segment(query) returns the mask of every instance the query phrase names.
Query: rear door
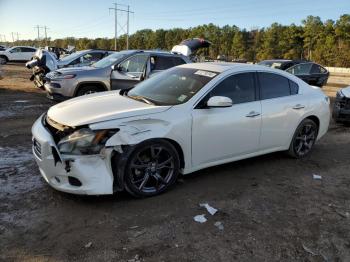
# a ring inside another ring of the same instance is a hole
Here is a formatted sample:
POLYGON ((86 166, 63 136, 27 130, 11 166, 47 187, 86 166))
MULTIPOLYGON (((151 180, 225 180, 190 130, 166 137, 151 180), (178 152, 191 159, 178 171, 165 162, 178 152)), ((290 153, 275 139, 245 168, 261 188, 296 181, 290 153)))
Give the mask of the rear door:
POLYGON ((310 84, 318 86, 322 86, 326 84, 328 79, 328 71, 324 68, 321 66, 317 64, 313 64, 310 73, 310 84))
POLYGON ((308 105, 308 101, 303 96, 298 94, 299 87, 296 83, 281 75, 267 72, 258 72, 258 77, 260 88, 260 96, 262 108, 262 123, 260 145, 260 150, 269 150, 284 147, 288 147, 295 130, 299 123, 302 116, 303 116, 308 105))
POLYGON ((311 84, 310 80, 311 82, 310 74, 313 63, 302 63, 302 64, 298 64, 286 70, 288 72, 298 77, 307 83, 311 84))
POLYGON ((28 61, 32 58, 36 51, 36 49, 28 47, 21 47, 21 52, 17 54, 19 54, 19 59, 16 60, 27 61, 28 61))
POLYGON ((111 72, 111 89, 113 90, 126 89, 134 87, 139 82, 144 80, 146 74, 147 68, 147 64, 149 59, 149 55, 144 53, 139 53, 127 58, 119 64, 118 69, 111 72))

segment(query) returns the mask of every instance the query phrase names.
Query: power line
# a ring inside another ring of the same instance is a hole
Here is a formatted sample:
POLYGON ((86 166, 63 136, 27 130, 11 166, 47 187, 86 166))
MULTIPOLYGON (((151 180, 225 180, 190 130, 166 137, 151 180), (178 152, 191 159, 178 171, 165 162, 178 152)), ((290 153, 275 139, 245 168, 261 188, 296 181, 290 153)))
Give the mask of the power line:
MULTIPOLYGON (((117 45, 118 27, 118 11, 127 13, 126 32, 127 38, 126 41, 126 49, 129 49, 129 24, 130 22, 129 17, 130 13, 134 14, 134 12, 132 11, 130 11, 130 6, 128 5, 124 5, 116 3, 114 3, 114 7, 113 8, 109 8, 109 10, 113 10, 114 11, 115 19, 115 50, 117 50, 117 45), (118 5, 121 6, 127 7, 127 10, 118 8, 118 5)), ((122 28, 120 25, 121 29, 124 29, 125 26, 125 24, 122 28)), ((123 31, 125 32, 124 30, 123 31)))

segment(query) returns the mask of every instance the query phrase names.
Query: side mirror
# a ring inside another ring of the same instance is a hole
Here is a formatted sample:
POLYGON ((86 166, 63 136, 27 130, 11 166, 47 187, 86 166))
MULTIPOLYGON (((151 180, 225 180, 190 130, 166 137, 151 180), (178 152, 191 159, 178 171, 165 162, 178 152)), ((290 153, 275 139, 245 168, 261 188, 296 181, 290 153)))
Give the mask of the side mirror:
POLYGON ((207 102, 207 106, 210 107, 231 107, 233 104, 232 100, 228 97, 220 96, 212 96, 207 102))

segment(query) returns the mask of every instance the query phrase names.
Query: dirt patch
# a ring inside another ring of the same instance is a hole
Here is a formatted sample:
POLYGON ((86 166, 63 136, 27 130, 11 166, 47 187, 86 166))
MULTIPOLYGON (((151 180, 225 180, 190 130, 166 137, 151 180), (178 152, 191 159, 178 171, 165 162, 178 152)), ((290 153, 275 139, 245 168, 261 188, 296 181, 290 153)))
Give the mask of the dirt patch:
POLYGON ((45 95, 32 87, 28 88, 32 84, 23 76, 29 72, 17 65, 6 65, 5 79, 0 82, 0 261, 233 261, 350 261, 350 178, 349 174, 350 160, 350 128, 332 123, 329 133, 315 147, 311 156, 303 160, 290 159, 282 153, 276 153, 206 169, 182 178, 172 190, 158 197, 136 200, 125 194, 106 197, 81 197, 60 193, 50 188, 42 179, 31 155, 31 125, 52 103, 46 99, 45 95), (209 215, 199 204, 205 202, 220 210, 213 216, 209 215), (207 222, 203 224, 196 223, 192 217, 206 213, 207 222), (322 180, 313 180, 313 173, 322 176, 322 180), (223 231, 214 225, 221 221, 223 231))

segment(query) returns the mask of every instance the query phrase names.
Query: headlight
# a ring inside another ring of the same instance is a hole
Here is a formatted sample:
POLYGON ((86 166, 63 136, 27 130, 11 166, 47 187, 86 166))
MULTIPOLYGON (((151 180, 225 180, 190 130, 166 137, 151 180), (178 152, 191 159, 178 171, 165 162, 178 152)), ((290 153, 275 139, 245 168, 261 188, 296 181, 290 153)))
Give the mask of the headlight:
POLYGON ((76 131, 70 135, 63 138, 58 144, 59 151, 62 153, 71 154, 98 154, 104 146, 106 141, 114 134, 119 130, 102 130, 94 131, 88 128, 83 128, 76 131))
POLYGON ((52 78, 52 80, 57 80, 55 81, 59 80, 72 79, 77 75, 73 74, 70 74, 66 75, 59 75, 52 78))

